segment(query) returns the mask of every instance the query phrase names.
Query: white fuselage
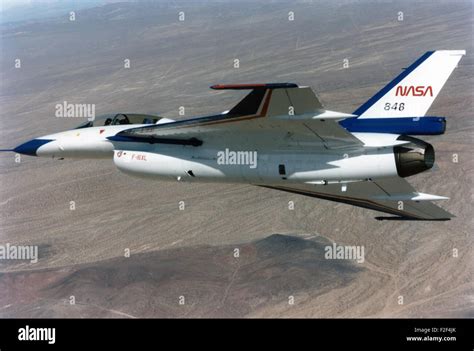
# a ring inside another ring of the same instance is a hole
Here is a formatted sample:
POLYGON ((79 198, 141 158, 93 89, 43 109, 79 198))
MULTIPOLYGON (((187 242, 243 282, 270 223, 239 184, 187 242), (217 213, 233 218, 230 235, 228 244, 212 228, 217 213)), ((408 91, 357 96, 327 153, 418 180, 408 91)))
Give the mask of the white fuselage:
POLYGON ((37 149, 37 156, 50 156, 56 158, 112 158, 118 169, 130 175, 161 180, 172 180, 214 182, 254 183, 307 182, 318 184, 336 182, 348 182, 398 175, 392 146, 397 144, 398 135, 366 133, 354 133, 367 147, 341 151, 308 146, 302 148, 280 147, 276 150, 262 143, 253 145, 249 140, 235 136, 231 142, 228 138, 218 139, 198 147, 191 146, 126 142, 112 142, 106 138, 115 135, 120 131, 130 128, 129 124, 79 129, 48 135, 41 138, 53 140, 37 149))
POLYGON ((250 164, 218 164, 218 153, 223 151, 217 149, 213 150, 209 149, 200 151, 189 152, 191 147, 175 146, 171 147, 163 147, 160 153, 152 152, 123 150, 114 152, 114 162, 118 169, 128 174, 141 177, 168 180, 204 181, 213 182, 217 181, 226 182, 264 183, 293 182, 312 182, 353 181, 371 178, 389 177, 397 174, 394 155, 391 149, 375 150, 368 152, 341 155, 337 153, 274 153, 267 151, 257 151, 257 162, 250 164))
POLYGON ((356 134, 368 147, 351 151, 341 151, 307 147, 296 150, 292 148, 273 150, 269 147, 261 146, 253 149, 243 141, 231 143, 227 139, 198 147, 156 144, 118 143, 114 155, 114 162, 118 169, 128 174, 140 177, 167 180, 176 180, 218 182, 268 183, 291 182, 314 182, 315 184, 329 182, 346 182, 393 176, 397 175, 397 171, 393 148, 384 146, 397 144, 397 135, 382 134, 379 139, 373 134, 356 134), (242 148, 230 148, 223 145, 242 145, 242 148))
MULTIPOLYGON (((119 132, 131 128, 131 125, 115 125, 108 126, 74 129, 44 136, 40 139, 47 139, 52 141, 38 148, 36 152, 37 156, 59 158, 111 158, 114 151, 114 144, 106 138, 115 135, 119 132)), ((133 125, 138 127, 147 125, 133 125)))

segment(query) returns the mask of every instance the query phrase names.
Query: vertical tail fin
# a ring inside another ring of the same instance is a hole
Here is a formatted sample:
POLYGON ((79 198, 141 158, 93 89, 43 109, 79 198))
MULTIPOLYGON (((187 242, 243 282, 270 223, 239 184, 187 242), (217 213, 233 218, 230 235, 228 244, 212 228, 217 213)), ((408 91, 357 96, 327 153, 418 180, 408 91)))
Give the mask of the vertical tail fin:
POLYGON ((427 52, 365 103, 352 113, 362 118, 386 118, 423 117, 426 113, 462 57, 466 54, 465 50, 441 50, 427 52))

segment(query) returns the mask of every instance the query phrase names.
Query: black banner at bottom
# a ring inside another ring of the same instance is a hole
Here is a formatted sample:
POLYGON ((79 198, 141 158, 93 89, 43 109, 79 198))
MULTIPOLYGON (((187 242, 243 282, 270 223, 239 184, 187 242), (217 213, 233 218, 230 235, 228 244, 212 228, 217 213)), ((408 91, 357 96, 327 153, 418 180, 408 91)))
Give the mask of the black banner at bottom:
POLYGON ((295 320, 279 319, 248 319, 244 320, 208 319, 16 319, 0 319, 0 351, 24 349, 63 349, 67 348, 105 346, 109 349, 113 347, 154 348, 180 346, 184 343, 190 343, 193 347, 214 345, 220 348, 235 347, 254 347, 259 341, 267 348, 273 345, 281 346, 285 344, 293 347, 313 345, 315 349, 326 348, 332 345, 338 349, 345 347, 387 346, 407 349, 456 350, 461 349, 474 350, 473 320, 465 319, 299 319, 295 320))

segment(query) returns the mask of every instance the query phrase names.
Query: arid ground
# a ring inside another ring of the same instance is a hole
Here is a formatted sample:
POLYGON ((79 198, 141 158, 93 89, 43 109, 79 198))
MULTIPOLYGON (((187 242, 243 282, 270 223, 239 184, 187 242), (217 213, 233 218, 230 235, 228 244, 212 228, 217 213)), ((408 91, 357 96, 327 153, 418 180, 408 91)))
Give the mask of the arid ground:
POLYGON ((470 1, 374 2, 305 2, 290 4, 282 2, 213 1, 201 4, 178 2, 115 3, 78 10, 73 22, 66 11, 63 16, 1 24, 0 148, 8 149, 35 137, 75 127, 84 120, 54 117, 55 105, 64 102, 96 104, 96 114, 119 112, 154 113, 178 119, 178 107, 185 106, 186 117, 226 110, 242 97, 241 92, 216 92, 207 88, 216 83, 292 82, 312 86, 328 109, 350 113, 426 51, 440 49, 464 49, 468 51, 428 113, 449 118, 446 135, 424 138, 435 146, 437 168, 408 179, 419 191, 451 197, 439 204, 457 216, 450 221, 376 221, 377 212, 250 186, 215 184, 160 183, 132 178, 117 171, 112 160, 93 161, 55 160, 22 156, 18 163, 13 153, 0 153, 0 245, 39 245, 39 262, 0 260, 0 317, 439 317, 474 317, 473 234, 474 115, 473 104, 473 6, 470 1), (365 262, 324 259, 324 247, 333 243, 365 247, 365 262), (295 210, 288 210, 288 201, 295 201, 295 210), (15 59, 21 59, 21 68, 15 68, 15 59), (124 68, 124 60, 130 60, 130 68, 124 68), (239 59, 240 67, 234 68, 234 59, 239 59))

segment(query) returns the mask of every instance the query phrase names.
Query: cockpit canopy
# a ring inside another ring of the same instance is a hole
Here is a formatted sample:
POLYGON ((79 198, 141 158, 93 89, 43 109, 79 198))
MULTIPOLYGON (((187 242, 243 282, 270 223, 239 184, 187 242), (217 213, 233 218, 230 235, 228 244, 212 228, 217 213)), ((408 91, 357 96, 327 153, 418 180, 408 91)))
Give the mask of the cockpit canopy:
POLYGON ((136 114, 124 113, 115 114, 103 115, 97 117, 92 121, 88 121, 76 127, 76 129, 92 127, 105 126, 111 125, 146 124, 155 124, 164 117, 154 115, 136 114))

